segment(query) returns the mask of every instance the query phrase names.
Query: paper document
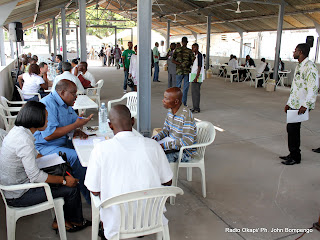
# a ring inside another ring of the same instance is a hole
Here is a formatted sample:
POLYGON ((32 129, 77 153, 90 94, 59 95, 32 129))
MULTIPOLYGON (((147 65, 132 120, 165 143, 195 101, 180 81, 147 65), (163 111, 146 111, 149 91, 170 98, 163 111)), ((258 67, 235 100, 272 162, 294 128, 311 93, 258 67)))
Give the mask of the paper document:
POLYGON ((40 170, 41 169, 46 168, 52 166, 59 165, 57 164, 65 163, 65 161, 56 153, 48 155, 47 155, 36 159, 36 162, 40 170))
POLYGON ((106 140, 105 137, 89 137, 91 138, 83 139, 75 139, 73 140, 73 144, 78 146, 85 145, 94 145, 93 140, 96 139, 101 139, 101 141, 102 141, 106 140))
MULTIPOLYGON (((190 73, 189 76, 189 82, 194 82, 194 81, 196 77, 197 73, 190 73)), ((202 75, 203 74, 199 74, 198 80, 197 81, 198 83, 202 83, 203 82, 202 75)))
POLYGON ((298 110, 287 110, 287 123, 294 123, 301 122, 309 120, 309 110, 307 109, 304 114, 298 115, 298 110))
POLYGON ((174 141, 174 139, 170 137, 166 137, 158 141, 159 144, 163 144, 162 143, 174 141))

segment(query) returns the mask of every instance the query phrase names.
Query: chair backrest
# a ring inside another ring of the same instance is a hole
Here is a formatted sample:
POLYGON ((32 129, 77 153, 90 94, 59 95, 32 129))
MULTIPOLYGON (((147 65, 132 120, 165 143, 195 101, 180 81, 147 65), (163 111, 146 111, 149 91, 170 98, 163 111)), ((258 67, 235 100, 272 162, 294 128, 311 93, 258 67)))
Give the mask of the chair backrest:
POLYGON ((97 95, 100 95, 100 92, 102 87, 104 83, 104 81, 105 80, 101 79, 97 82, 96 86, 97 84, 97 95))
POLYGON ((7 134, 7 132, 3 129, 0 128, 0 150, 2 146, 2 143, 4 139, 7 134))
POLYGON ((227 71, 227 75, 233 74, 230 72, 232 71, 232 67, 230 66, 225 66, 225 67, 227 71))
POLYGON ((5 129, 7 132, 10 131, 11 127, 10 125, 10 121, 6 113, 6 111, 3 105, 1 103, 0 105, 0 117, 2 118, 5 128, 5 129))
POLYGON ((215 139, 216 133, 216 131, 213 124, 209 122, 205 121, 201 121, 196 123, 197 131, 197 144, 206 144, 202 147, 197 148, 197 152, 200 157, 203 157, 205 153, 206 146, 211 144, 215 139))
POLYGON ((140 233, 144 231, 151 231, 162 227, 163 223, 162 220, 164 207, 168 197, 174 197, 178 194, 183 194, 183 189, 176 187, 158 187, 160 188, 155 188, 138 191, 127 193, 105 200, 100 206, 102 208, 107 208, 115 205, 119 206, 120 214, 120 235, 130 235, 134 236, 136 233, 140 233))
POLYGON ((22 101, 24 101, 24 98, 23 93, 21 88, 16 85, 16 87, 20 96, 22 101))
POLYGON ((127 98, 127 103, 126 105, 129 109, 131 113, 136 113, 137 111, 137 92, 128 92, 130 93, 126 93, 123 97, 123 98, 127 98))

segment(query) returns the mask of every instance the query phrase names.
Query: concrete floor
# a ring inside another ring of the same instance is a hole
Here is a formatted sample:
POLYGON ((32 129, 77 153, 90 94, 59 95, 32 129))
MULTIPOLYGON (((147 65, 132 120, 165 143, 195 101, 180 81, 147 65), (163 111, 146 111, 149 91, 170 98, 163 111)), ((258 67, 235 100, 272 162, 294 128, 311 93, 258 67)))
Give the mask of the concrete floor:
MULTIPOLYGON (((206 166, 207 198, 203 198, 201 192, 200 171, 195 168, 192 182, 186 181, 186 173, 184 169, 180 171, 179 186, 184 190, 185 194, 177 198, 175 206, 167 205, 169 223, 171 239, 178 240, 186 239, 199 240, 213 239, 218 240, 240 240, 279 239, 292 240, 297 238, 300 234, 285 232, 285 228, 294 229, 309 228, 318 219, 320 206, 318 199, 320 192, 320 182, 319 175, 320 167, 319 154, 313 153, 310 149, 320 147, 320 126, 318 122, 320 118, 319 103, 317 103, 317 109, 311 112, 309 121, 302 124, 301 135, 302 162, 300 165, 288 166, 281 165, 278 155, 288 155, 285 116, 283 110, 289 95, 289 88, 278 88, 276 92, 266 92, 263 88, 256 89, 247 83, 234 83, 226 82, 221 78, 212 78, 206 80, 203 84, 201 92, 201 113, 194 115, 199 119, 209 121, 225 131, 217 132, 216 141, 206 149, 206 166), (227 232, 227 228, 237 228, 238 232, 234 233, 227 232), (272 228, 276 228, 283 232, 272 232, 272 228), (257 228, 257 233, 248 232, 257 228)), ((59 235, 55 234, 50 228, 52 222, 49 211, 20 219, 17 224, 17 239, 59 239, 59 235)), ((113 67, 92 67, 88 69, 95 75, 97 80, 103 78, 105 82, 102 93, 102 101, 108 101, 122 96, 123 70, 117 70, 113 67)), ((160 71, 160 83, 152 83, 152 127, 162 127, 166 112, 161 103, 163 93, 167 86, 167 72, 160 71)), ((5 212, 3 203, 0 203, 0 239, 5 239, 5 212)), ((90 239, 91 227, 81 232, 67 234, 68 239, 90 239)), ((316 231, 305 235, 302 239, 311 240, 320 239, 320 233, 316 231)), ((90 208, 85 202, 83 205, 85 217, 91 219, 90 208)), ((192 106, 191 95, 187 98, 189 106, 192 106)), ((96 124, 97 114, 91 124, 96 124)), ((155 237, 147 237, 144 239, 155 239, 155 237)))

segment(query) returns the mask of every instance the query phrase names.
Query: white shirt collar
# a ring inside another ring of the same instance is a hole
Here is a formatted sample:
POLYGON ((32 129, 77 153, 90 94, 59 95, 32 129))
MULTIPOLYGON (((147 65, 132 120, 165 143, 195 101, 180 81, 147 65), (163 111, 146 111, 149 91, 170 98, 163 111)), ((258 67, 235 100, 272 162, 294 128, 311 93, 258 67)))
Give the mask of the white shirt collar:
POLYGON ((309 58, 307 57, 300 63, 300 67, 304 67, 304 66, 309 60, 309 58))
POLYGON ((132 131, 120 131, 122 132, 118 132, 114 137, 115 138, 124 138, 128 137, 135 136, 132 131))

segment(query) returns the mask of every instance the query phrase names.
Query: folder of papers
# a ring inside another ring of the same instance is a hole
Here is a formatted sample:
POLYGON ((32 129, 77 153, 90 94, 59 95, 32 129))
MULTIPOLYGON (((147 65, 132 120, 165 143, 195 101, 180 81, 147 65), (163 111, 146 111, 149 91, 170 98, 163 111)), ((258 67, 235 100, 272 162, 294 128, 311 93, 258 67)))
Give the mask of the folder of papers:
POLYGON ((309 110, 307 109, 304 114, 302 114, 298 115, 298 111, 300 110, 287 110, 287 123, 294 123, 301 122, 309 120, 309 110))

